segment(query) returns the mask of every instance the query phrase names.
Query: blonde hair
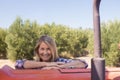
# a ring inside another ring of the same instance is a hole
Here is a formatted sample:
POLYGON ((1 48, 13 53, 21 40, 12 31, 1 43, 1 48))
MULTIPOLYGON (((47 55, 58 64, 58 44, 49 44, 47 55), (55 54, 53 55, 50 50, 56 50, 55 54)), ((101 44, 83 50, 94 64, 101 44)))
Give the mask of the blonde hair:
POLYGON ((42 61, 38 54, 38 52, 39 46, 40 46, 42 42, 46 43, 49 47, 52 53, 52 57, 50 61, 50 62, 54 62, 58 57, 57 49, 55 41, 49 36, 45 35, 44 35, 40 37, 37 42, 35 47, 34 52, 36 56, 36 61, 42 61))

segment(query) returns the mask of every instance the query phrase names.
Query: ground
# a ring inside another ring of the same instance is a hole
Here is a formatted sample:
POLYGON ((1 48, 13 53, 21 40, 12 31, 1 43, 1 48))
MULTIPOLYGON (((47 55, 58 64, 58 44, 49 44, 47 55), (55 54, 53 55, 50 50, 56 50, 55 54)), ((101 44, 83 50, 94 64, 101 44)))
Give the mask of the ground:
POLYGON ((14 68, 14 65, 15 63, 7 59, 0 59, 0 68, 1 68, 5 65, 7 65, 13 68, 14 68))
MULTIPOLYGON (((13 68, 14 69, 15 62, 13 62, 7 59, 0 59, 0 68, 1 68, 5 65, 7 65, 13 68)), ((82 59, 86 61, 88 64, 88 68, 91 68, 91 57, 80 57, 77 59, 82 59)))

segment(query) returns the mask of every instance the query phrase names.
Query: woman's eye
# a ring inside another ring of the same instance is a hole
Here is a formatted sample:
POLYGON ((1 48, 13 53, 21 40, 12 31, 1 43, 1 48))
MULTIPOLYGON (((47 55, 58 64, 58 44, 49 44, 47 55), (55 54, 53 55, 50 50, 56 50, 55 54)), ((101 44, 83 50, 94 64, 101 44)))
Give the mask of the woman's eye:
POLYGON ((44 48, 40 48, 40 50, 44 50, 44 48))
POLYGON ((47 48, 47 50, 50 50, 50 48, 47 48))
POLYGON ((48 47, 47 50, 50 50, 48 47))

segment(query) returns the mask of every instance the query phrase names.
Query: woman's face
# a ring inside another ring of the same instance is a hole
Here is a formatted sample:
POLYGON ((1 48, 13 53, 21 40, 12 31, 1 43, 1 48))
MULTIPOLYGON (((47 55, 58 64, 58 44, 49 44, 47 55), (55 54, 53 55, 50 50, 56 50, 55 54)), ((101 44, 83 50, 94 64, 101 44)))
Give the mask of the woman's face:
POLYGON ((52 53, 49 47, 46 43, 42 42, 40 45, 38 50, 39 56, 42 60, 43 61, 47 62, 50 61, 51 57, 52 59, 52 53))

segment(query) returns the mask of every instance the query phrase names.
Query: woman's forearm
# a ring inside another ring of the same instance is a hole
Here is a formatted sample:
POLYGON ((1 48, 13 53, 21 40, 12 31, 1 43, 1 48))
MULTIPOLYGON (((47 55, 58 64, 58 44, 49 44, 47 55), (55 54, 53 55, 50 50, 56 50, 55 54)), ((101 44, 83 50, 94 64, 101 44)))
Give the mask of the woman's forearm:
POLYGON ((37 68, 49 67, 53 67, 64 68, 87 68, 88 64, 85 62, 81 60, 74 60, 70 62, 64 63, 66 62, 39 62, 27 60, 17 60, 15 66, 16 69, 24 69, 37 68))
POLYGON ((24 68, 37 68, 50 67, 58 67, 59 65, 63 65, 65 63, 59 62, 39 62, 26 60, 23 65, 24 68))
POLYGON ((39 62, 26 60, 23 65, 24 68, 41 68, 47 66, 47 63, 45 62, 39 62))
POLYGON ((87 63, 81 62, 83 61, 76 60, 75 61, 68 63, 65 64, 60 66, 62 68, 86 68, 88 66, 87 63))

